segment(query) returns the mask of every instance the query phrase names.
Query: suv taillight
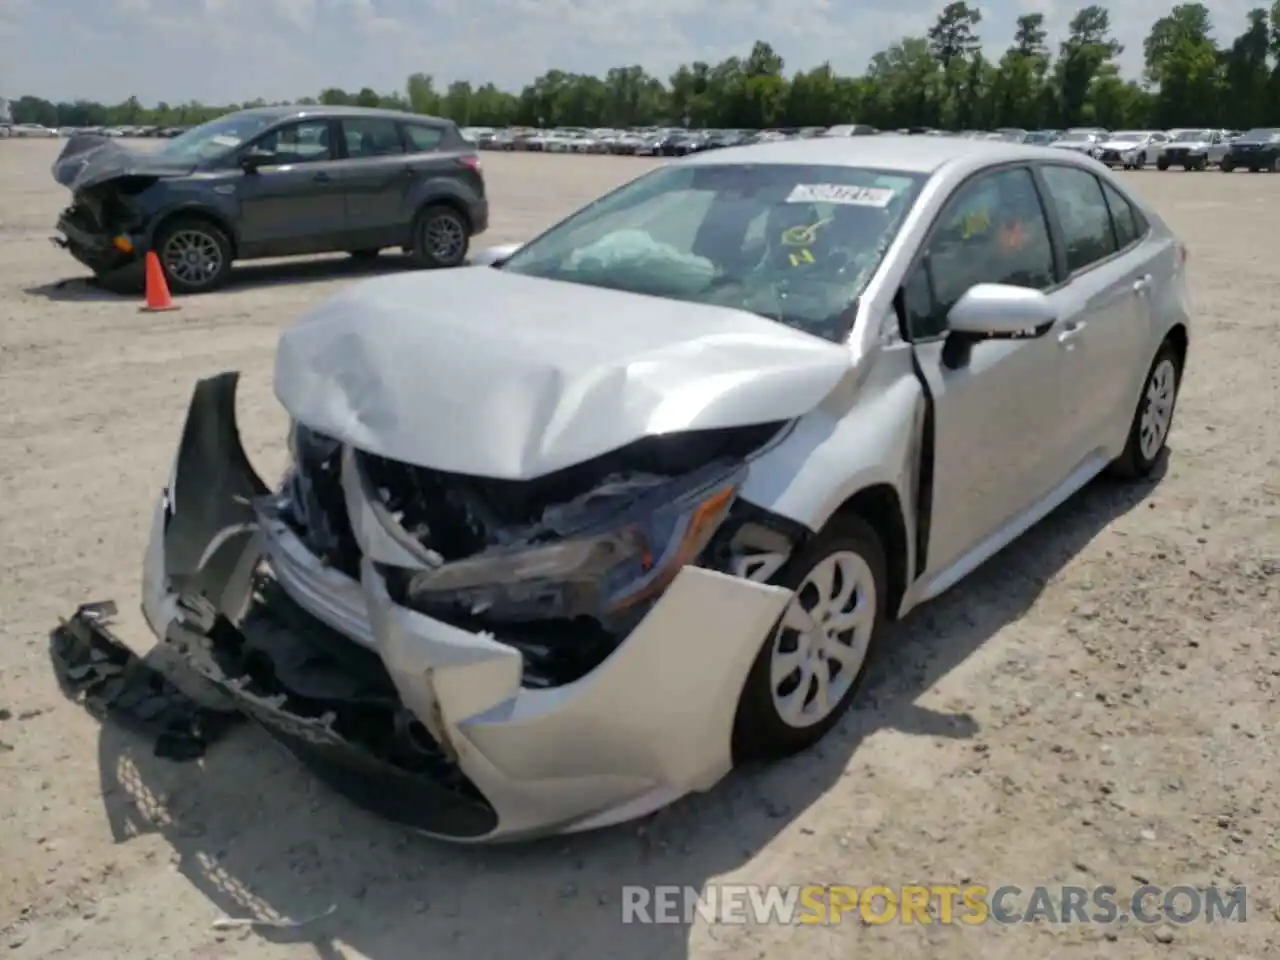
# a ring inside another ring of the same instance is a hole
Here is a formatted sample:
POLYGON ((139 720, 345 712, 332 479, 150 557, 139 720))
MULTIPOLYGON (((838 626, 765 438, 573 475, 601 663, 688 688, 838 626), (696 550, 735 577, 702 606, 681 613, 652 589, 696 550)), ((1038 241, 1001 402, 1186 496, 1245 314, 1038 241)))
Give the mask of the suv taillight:
POLYGON ((466 155, 458 158, 458 162, 464 166, 476 171, 480 171, 480 160, 478 156, 472 155, 466 155))

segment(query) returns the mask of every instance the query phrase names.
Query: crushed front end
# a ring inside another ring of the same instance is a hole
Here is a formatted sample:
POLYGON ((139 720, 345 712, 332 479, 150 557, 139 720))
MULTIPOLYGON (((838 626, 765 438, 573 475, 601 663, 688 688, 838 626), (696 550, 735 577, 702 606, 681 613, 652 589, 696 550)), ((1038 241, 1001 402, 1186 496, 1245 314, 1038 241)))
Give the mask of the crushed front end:
POLYGON ((377 458, 298 426, 291 435, 292 468, 277 492, 254 473, 241 447, 234 415, 235 373, 198 383, 168 488, 155 512, 144 576, 144 613, 159 638, 175 646, 216 694, 251 716, 331 786, 376 813, 431 834, 459 841, 499 840, 588 829, 644 815, 691 791, 709 788, 731 768, 731 731, 740 690, 757 654, 790 600, 790 591, 739 575, 758 557, 755 570, 775 569, 797 536, 736 498, 749 455, 777 433, 778 424, 638 445, 533 481, 502 481, 456 475, 377 458))
POLYGON ((130 184, 117 181, 98 185, 74 195, 72 205, 64 210, 57 221, 55 243, 101 278, 132 269, 138 264, 146 245, 146 223, 131 203, 130 184))

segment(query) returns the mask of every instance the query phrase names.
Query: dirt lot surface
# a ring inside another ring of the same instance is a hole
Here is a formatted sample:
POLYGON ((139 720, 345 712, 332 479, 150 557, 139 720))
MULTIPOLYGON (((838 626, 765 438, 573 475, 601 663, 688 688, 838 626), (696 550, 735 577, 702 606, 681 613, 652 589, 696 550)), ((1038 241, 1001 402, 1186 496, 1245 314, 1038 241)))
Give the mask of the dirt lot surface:
MULTIPOLYGON (((95 720, 60 695, 50 670, 47 631, 81 601, 116 598, 122 635, 141 648, 152 642, 135 611, 148 514, 168 471, 193 379, 228 367, 244 370, 239 410, 250 454, 269 478, 281 468, 284 420, 270 393, 274 339, 300 310, 370 271, 343 260, 241 268, 232 288, 157 315, 73 281, 83 271, 45 239, 66 197, 48 174, 58 144, 8 141, 0 146, 0 611, 0 815, 6 823, 0 867, 0 947, 16 958, 507 958, 753 958, 889 956, 1016 958, 1274 958, 1280 948, 1280 753, 1276 723, 1280 707, 1280 284, 1274 236, 1280 177, 1150 172, 1126 175, 1190 243, 1197 326, 1167 474, 1139 490, 1095 485, 949 595, 919 611, 889 633, 865 703, 817 752, 765 771, 745 772, 642 823, 566 840, 500 849, 453 848, 403 833, 332 797, 259 732, 244 727, 195 765, 156 760, 147 741, 95 720), (620 884, 704 884, 717 881, 761 883, 1115 885, 1122 900, 1140 884, 1248 885, 1246 924, 957 926, 845 923, 835 927, 621 926, 620 884), (293 932, 210 929, 220 914, 306 917, 333 905, 333 915, 293 932)), ((647 165, 631 159, 486 155, 494 213, 490 242, 520 239, 647 165)))

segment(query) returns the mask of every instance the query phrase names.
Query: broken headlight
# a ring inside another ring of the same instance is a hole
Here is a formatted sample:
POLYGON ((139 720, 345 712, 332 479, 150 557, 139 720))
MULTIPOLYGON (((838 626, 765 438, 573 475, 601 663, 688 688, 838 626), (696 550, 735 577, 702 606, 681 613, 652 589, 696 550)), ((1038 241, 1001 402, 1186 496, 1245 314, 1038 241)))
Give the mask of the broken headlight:
POLYGON ((512 621, 590 616, 609 626, 638 616, 663 591, 683 566, 696 561, 729 511, 746 471, 745 464, 720 462, 670 480, 656 478, 638 489, 621 482, 613 495, 607 485, 593 496, 549 510, 541 523, 517 544, 493 548, 477 555, 413 573, 406 585, 406 601, 425 612, 447 608, 512 621))

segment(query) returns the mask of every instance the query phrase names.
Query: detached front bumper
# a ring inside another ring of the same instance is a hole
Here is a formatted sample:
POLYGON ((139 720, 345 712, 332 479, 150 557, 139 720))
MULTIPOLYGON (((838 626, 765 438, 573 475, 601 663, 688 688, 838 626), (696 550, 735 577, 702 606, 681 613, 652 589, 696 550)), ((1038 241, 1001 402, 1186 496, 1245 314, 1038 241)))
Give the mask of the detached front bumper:
POLYGON ((241 447, 234 415, 235 373, 201 381, 195 389, 169 489, 156 508, 144 572, 143 610, 158 639, 176 645, 211 688, 254 718, 328 784, 374 812, 431 834, 459 841, 492 841, 590 829, 642 816, 691 791, 709 789, 731 768, 731 730, 740 692, 757 652, 790 601, 791 592, 694 567, 685 567, 647 616, 599 667, 571 684, 545 689, 524 688, 521 652, 489 635, 465 631, 394 603, 371 557, 385 559, 385 545, 372 544, 351 484, 347 491, 353 526, 365 556, 358 582, 321 563, 271 511, 267 488, 253 471, 241 447), (388 756, 372 729, 386 713, 389 699, 419 720, 421 752, 410 765, 388 756), (369 719, 355 725, 324 707, 319 691, 351 678, 361 657, 367 681, 346 702, 369 702, 369 719), (265 679, 264 655, 281 683, 265 679))

